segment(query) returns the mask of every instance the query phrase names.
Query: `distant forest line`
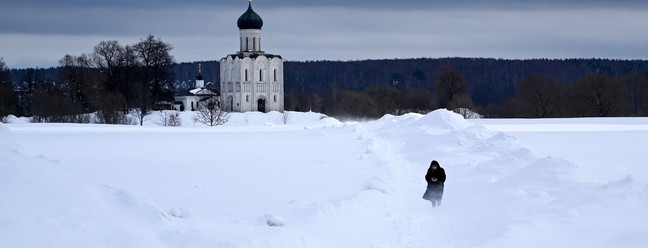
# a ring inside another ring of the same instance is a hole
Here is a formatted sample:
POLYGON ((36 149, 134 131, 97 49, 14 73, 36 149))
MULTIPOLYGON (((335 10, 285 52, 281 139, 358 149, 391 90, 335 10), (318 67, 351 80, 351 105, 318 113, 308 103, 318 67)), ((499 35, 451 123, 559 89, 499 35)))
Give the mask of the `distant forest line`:
MULTIPOLYGON (((569 117, 592 116, 648 116, 648 60, 582 59, 521 59, 467 58, 414 58, 410 59, 393 59, 346 61, 285 61, 284 72, 286 111, 316 111, 335 116, 362 117, 374 118, 387 114, 398 114, 406 112, 424 112, 438 108, 461 109, 465 108, 492 117, 569 117)), ((172 64, 169 69, 173 79, 173 89, 180 90, 190 88, 198 72, 198 63, 202 64, 202 74, 211 88, 218 89, 219 75, 219 61, 202 61, 198 62, 172 64)), ((66 78, 62 67, 43 69, 9 69, 9 79, 15 88, 27 82, 55 83, 66 78)))

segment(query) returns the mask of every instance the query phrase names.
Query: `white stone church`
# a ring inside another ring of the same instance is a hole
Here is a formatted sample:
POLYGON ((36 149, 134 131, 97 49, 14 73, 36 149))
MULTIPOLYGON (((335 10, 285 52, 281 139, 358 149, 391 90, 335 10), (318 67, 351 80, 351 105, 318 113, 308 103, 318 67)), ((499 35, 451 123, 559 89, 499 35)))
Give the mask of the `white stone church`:
POLYGON ((228 55, 220 60, 220 103, 224 110, 232 112, 239 112, 256 111, 263 112, 284 110, 284 92, 283 61, 282 56, 265 53, 261 47, 262 43, 261 30, 264 20, 252 9, 251 0, 249 0, 248 10, 240 16, 237 22, 240 33, 240 47, 237 53, 228 55))

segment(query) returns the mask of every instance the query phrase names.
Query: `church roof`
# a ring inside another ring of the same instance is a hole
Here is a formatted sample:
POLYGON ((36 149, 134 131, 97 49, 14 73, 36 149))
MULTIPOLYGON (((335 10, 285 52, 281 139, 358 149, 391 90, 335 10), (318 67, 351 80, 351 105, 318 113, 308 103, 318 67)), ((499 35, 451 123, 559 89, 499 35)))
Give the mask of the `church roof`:
POLYGON ((242 14, 239 18, 237 22, 237 26, 241 29, 261 29, 263 25, 263 21, 261 17, 255 12, 254 11, 251 6, 251 2, 250 0, 249 5, 247 11, 242 14))
POLYGON ((180 96, 195 96, 195 94, 191 92, 190 91, 188 88, 187 90, 182 90, 175 93, 177 94, 173 95, 177 97, 180 96))
POLYGON ((280 56, 282 55, 269 54, 263 53, 251 53, 248 55, 246 55, 242 53, 238 53, 236 54, 230 54, 223 58, 223 59, 227 59, 228 57, 232 57, 232 59, 236 58, 237 57, 240 59, 242 59, 246 57, 251 57, 249 58, 255 59, 260 56, 264 56, 269 59, 275 58, 284 59, 280 56))
POLYGON ((176 97, 187 96, 217 96, 220 94, 217 90, 205 88, 197 88, 193 89, 189 89, 178 91, 175 95, 176 97))

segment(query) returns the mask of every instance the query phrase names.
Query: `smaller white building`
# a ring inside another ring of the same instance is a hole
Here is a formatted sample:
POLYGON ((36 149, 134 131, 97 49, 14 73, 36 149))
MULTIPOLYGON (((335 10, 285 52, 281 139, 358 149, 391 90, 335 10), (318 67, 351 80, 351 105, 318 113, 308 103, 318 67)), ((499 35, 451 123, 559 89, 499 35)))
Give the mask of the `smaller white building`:
POLYGON ((202 107, 220 107, 219 94, 205 87, 203 75, 202 77, 201 72, 201 65, 199 65, 199 73, 196 79, 195 84, 193 89, 178 92, 174 97, 175 101, 173 105, 174 109, 180 111, 195 111, 202 107))

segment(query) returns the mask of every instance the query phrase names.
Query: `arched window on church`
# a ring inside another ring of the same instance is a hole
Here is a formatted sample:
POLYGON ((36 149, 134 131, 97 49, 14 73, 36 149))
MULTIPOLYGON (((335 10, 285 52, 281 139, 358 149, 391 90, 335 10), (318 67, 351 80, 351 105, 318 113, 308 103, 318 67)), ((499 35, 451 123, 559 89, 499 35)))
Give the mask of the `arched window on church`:
POLYGON ((246 49, 244 50, 249 51, 249 37, 246 37, 246 42, 245 43, 246 49))
POLYGON ((277 102, 277 95, 274 95, 274 102, 277 102))
POLYGON ((248 81, 248 69, 245 69, 245 81, 248 81))
POLYGON ((249 95, 246 95, 246 102, 249 102, 249 95))
POLYGON ((259 80, 260 82, 263 81, 262 74, 262 70, 259 70, 259 80))
POLYGON ((257 38, 253 37, 253 50, 256 50, 256 39, 257 38))
POLYGON ((274 71, 273 76, 274 74, 274 80, 276 83, 277 79, 277 70, 275 67, 274 71))

